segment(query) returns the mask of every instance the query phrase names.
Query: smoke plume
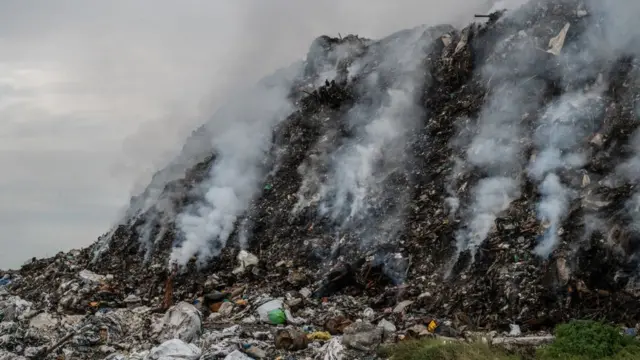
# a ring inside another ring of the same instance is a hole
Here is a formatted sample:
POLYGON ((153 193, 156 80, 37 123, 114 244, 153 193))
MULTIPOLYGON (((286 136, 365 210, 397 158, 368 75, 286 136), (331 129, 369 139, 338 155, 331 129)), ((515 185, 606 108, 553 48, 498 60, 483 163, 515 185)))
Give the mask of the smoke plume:
POLYGON ((568 208, 569 196, 569 190, 561 182, 557 175, 549 173, 541 184, 539 190, 543 198, 538 205, 539 218, 543 221, 543 224, 548 224, 542 241, 534 248, 534 253, 542 257, 548 257, 551 252, 556 248, 559 240, 558 235, 559 228, 566 213, 568 208))
MULTIPOLYGON (((601 96, 605 87, 602 77, 602 68, 613 63, 622 55, 629 52, 638 41, 638 30, 633 29, 627 12, 639 6, 631 2, 594 2, 562 1, 555 5, 573 7, 577 25, 556 21, 554 29, 543 29, 551 33, 548 44, 536 44, 534 33, 539 30, 522 21, 533 8, 553 6, 550 2, 540 1, 527 4, 524 8, 507 15, 507 22, 516 29, 512 34, 499 41, 494 52, 508 55, 487 64, 482 70, 484 80, 492 87, 502 87, 501 91, 493 91, 480 117, 479 130, 466 154, 469 162, 491 178, 497 177, 503 181, 505 176, 517 182, 517 174, 524 165, 521 153, 524 150, 517 140, 528 135, 522 125, 524 117, 539 117, 533 135, 535 153, 527 167, 528 176, 538 184, 541 198, 537 208, 539 218, 548 228, 535 253, 546 258, 558 245, 558 232, 569 207, 573 191, 563 183, 560 172, 580 169, 587 161, 589 153, 581 148, 586 137, 596 131, 602 125, 596 120, 601 117, 603 106, 601 96), (565 80, 558 86, 570 92, 540 111, 541 91, 547 86, 541 77, 542 76, 565 80), (548 46, 551 56, 544 58, 541 54, 548 46), (600 26, 596 20, 605 20, 600 26), (576 31, 582 32, 578 37, 576 31)), ((468 249, 473 253, 488 234, 498 212, 505 208, 490 203, 493 198, 496 204, 502 203, 503 193, 491 193, 493 189, 481 181, 473 191, 474 201, 470 208, 471 216, 466 227, 457 234, 458 253, 468 249)))
MULTIPOLYGON (((371 222, 373 210, 386 200, 395 203, 396 212, 387 216, 392 224, 400 216, 407 201, 406 195, 387 192, 385 185, 393 175, 402 174, 408 160, 406 145, 409 134, 418 127, 424 114, 417 102, 426 79, 422 65, 429 45, 436 37, 424 26, 399 32, 382 40, 369 54, 351 66, 349 76, 362 76, 361 87, 357 90, 366 103, 359 103, 346 116, 353 135, 338 145, 330 144, 318 155, 325 158, 317 162, 329 164, 329 176, 320 176, 312 161, 301 171, 305 174, 294 213, 314 202, 319 204, 320 215, 327 216, 336 224, 344 227, 371 222)), ((271 128, 286 117, 293 109, 286 99, 291 82, 290 78, 274 86, 261 85, 246 93, 237 94, 238 100, 217 112, 192 143, 170 167, 156 176, 144 194, 134 199, 129 216, 145 213, 146 219, 138 229, 141 241, 148 250, 158 237, 153 235, 153 229, 163 226, 165 215, 176 209, 158 209, 156 205, 166 185, 207 154, 213 152, 215 157, 208 179, 194 190, 192 196, 199 199, 177 215, 178 236, 170 261, 183 265, 196 254, 200 265, 218 254, 236 228, 238 220, 260 189, 260 182, 267 171, 264 160, 271 143, 271 128)), ((504 114, 482 120, 482 128, 468 155, 468 160, 477 166, 490 168, 485 186, 478 185, 474 209, 479 209, 478 219, 471 219, 470 233, 485 234, 499 211, 517 196, 517 179, 509 176, 517 162, 518 147, 519 129, 514 119, 519 119, 522 111, 499 111, 504 114), (506 205, 489 200, 498 191, 496 184, 504 186, 506 205), (493 159, 496 150, 505 151, 508 155, 493 159)), ((320 73, 315 85, 338 77, 336 65, 359 49, 341 44, 316 70, 320 73)), ((496 91, 508 96, 496 95, 491 106, 504 107, 500 102, 520 102, 519 92, 504 88, 496 91)), ((249 228, 244 223, 238 235, 242 244, 248 244, 249 228)), ((498 83, 507 77, 505 68, 491 73, 498 83)), ((492 4, 474 4, 474 8, 480 11, 492 4)), ((452 31, 452 27, 440 27, 439 32, 452 31)), ((472 248, 482 241, 475 239, 472 248)))
POLYGON ((458 249, 470 250, 473 257, 477 250, 482 244, 493 228, 495 220, 499 214, 507 209, 512 201, 520 196, 519 182, 513 178, 505 177, 489 177, 481 180, 475 188, 473 204, 470 210, 474 215, 467 226, 468 233, 459 232, 456 237, 458 249))
POLYGON ((201 195, 200 199, 178 215, 177 224, 184 239, 173 250, 169 262, 185 265, 196 254, 200 265, 217 255, 225 245, 235 227, 237 218, 247 209, 249 203, 260 189, 260 183, 267 170, 263 165, 271 145, 272 129, 279 122, 285 119, 292 110, 292 105, 287 98, 294 79, 301 71, 300 63, 286 70, 275 74, 228 105, 220 109, 206 125, 213 137, 212 144, 216 158, 209 172, 209 178, 199 185, 197 191, 201 195))
MULTIPOLYGON (((515 87, 507 81, 503 87, 492 94, 487 104, 483 109, 478 120, 479 130, 466 152, 467 161, 487 174, 472 190, 474 197, 472 203, 467 211, 470 217, 464 229, 457 232, 456 239, 457 254, 469 250, 473 258, 477 250, 482 244, 493 228, 495 220, 500 213, 508 208, 511 202, 520 196, 520 184, 519 175, 522 165, 520 137, 522 137, 522 131, 520 125, 521 118, 526 111, 525 103, 530 102, 522 88, 515 87)), ((501 73, 503 69, 491 69, 491 77, 501 73)))
MULTIPOLYGON (((298 212, 306 206, 317 203, 319 215, 328 217, 337 226, 351 229, 363 224, 372 225, 374 220, 382 221, 375 226, 384 234, 385 241, 392 241, 402 216, 402 209, 407 201, 406 194, 399 194, 390 190, 388 181, 391 176, 403 174, 408 156, 406 145, 408 136, 419 124, 424 114, 419 102, 420 91, 425 83, 425 72, 422 68, 429 46, 435 39, 435 30, 422 26, 394 34, 370 46, 367 54, 354 62, 349 68, 349 77, 362 77, 357 90, 360 101, 347 114, 345 120, 353 135, 343 140, 339 147, 331 148, 324 140, 336 138, 330 135, 323 137, 316 146, 318 156, 329 158, 328 176, 318 175, 318 164, 310 163, 300 170, 305 176, 298 195, 299 200, 293 211, 298 212), (393 212, 387 212, 383 219, 379 219, 377 210, 389 203, 395 204, 393 212)), ((375 242, 369 235, 361 235, 359 246, 367 248, 375 242)))
POLYGON ((556 172, 560 170, 572 170, 581 168, 586 162, 587 154, 575 150, 584 141, 585 137, 596 130, 596 124, 589 121, 590 117, 601 115, 592 113, 594 104, 598 103, 603 87, 600 83, 597 88, 587 93, 571 93, 562 97, 556 102, 549 105, 541 117, 534 135, 534 142, 540 153, 531 160, 528 169, 528 174, 533 180, 538 181, 541 200, 538 206, 538 216, 542 223, 548 225, 542 240, 534 250, 537 255, 546 258, 557 246, 559 241, 558 234, 559 229, 568 209, 571 190, 562 183, 556 172))

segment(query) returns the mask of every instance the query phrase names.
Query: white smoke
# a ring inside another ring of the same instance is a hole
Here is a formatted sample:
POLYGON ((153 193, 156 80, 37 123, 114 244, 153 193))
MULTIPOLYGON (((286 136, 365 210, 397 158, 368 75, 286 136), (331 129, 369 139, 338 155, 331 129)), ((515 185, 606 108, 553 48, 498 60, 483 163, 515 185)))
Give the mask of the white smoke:
POLYGON ((601 26, 593 26, 588 30, 590 38, 590 50, 595 52, 598 57, 606 59, 615 59, 622 54, 631 54, 636 55, 640 54, 640 29, 637 25, 637 15, 640 14, 640 2, 633 0, 586 0, 588 10, 592 16, 600 17, 601 21, 601 26))
POLYGON ((320 210, 321 214, 327 214, 335 221, 340 220, 343 225, 354 219, 367 219, 370 206, 380 200, 383 182, 394 171, 401 170, 407 155, 405 147, 407 136, 419 123, 419 118, 422 111, 417 102, 418 91, 425 81, 424 71, 420 71, 427 47, 434 39, 427 35, 427 27, 419 27, 408 31, 403 32, 402 36, 391 36, 381 41, 381 55, 374 50, 361 61, 368 64, 374 61, 373 56, 382 56, 381 62, 373 73, 368 73, 361 90, 364 96, 373 96, 373 104, 383 104, 372 113, 371 108, 363 108, 359 104, 349 113, 348 121, 355 127, 356 135, 353 140, 342 146, 334 156, 331 175, 328 182, 322 185, 320 210), (389 75, 395 71, 390 86, 381 93, 379 81, 381 77, 389 75))
POLYGON ((538 206, 539 217, 543 224, 548 225, 542 241, 534 248, 534 253, 545 258, 556 248, 559 242, 558 232, 567 210, 570 199, 569 189, 564 186, 557 175, 549 173, 539 187, 542 198, 538 206))
MULTIPOLYGON (((588 8, 580 7, 576 11, 600 20, 601 25, 590 26, 583 35, 583 48, 570 47, 562 51, 558 61, 566 66, 562 69, 565 78, 584 79, 598 76, 595 85, 587 89, 564 95, 545 110, 535 134, 535 143, 539 153, 532 160, 528 168, 529 177, 539 182, 539 190, 542 197, 538 207, 538 217, 546 228, 543 238, 533 252, 546 259, 559 245, 562 221, 566 218, 569 204, 573 197, 574 190, 562 183, 556 172, 563 170, 579 169, 587 163, 589 153, 574 150, 584 143, 585 139, 596 131, 600 125, 597 121, 602 115, 601 96, 606 86, 602 79, 602 65, 613 64, 624 54, 637 54, 637 48, 640 33, 633 19, 640 9, 639 2, 622 0, 624 1, 587 1, 588 8)), ((636 159, 631 160, 619 167, 616 172, 624 177, 633 178, 637 176, 636 159)))
POLYGON ((598 103, 604 87, 601 83, 593 89, 587 93, 581 92, 566 94, 557 101, 550 104, 541 117, 534 136, 535 145, 540 152, 531 161, 528 167, 528 174, 534 180, 539 182, 539 190, 542 196, 541 200, 538 206, 538 218, 545 224, 550 224, 541 241, 534 250, 534 253, 544 258, 548 257, 552 251, 556 249, 559 242, 558 231, 566 215, 571 197, 571 189, 564 185, 555 172, 561 170, 579 169, 587 163, 587 155, 573 150, 584 141, 585 137, 595 130, 592 126, 585 126, 591 117, 601 115, 593 112, 589 106, 598 103))
MULTIPOLYGON (((633 153, 631 157, 616 167, 614 174, 636 185, 640 179, 640 129, 637 129, 633 135, 630 143, 633 153)), ((640 231, 640 192, 636 191, 629 200, 627 200, 626 206, 627 212, 633 221, 630 227, 636 231, 640 231)), ((640 104, 637 104, 635 110, 638 115, 640 119, 640 104)))
MULTIPOLYGON (((557 49, 557 75, 570 81, 583 81, 597 76, 598 80, 594 87, 565 95, 545 109, 534 135, 534 144, 538 153, 534 155, 527 169, 528 175, 539 184, 542 199, 538 207, 539 218, 550 226, 542 242, 536 249, 536 253, 546 257, 559 244, 557 233, 566 214, 573 191, 565 186, 554 172, 562 170, 579 169, 587 162, 588 153, 576 151, 588 135, 597 129, 603 85, 600 65, 614 60, 638 39, 620 30, 630 25, 628 21, 618 22, 613 19, 626 5, 612 3, 612 10, 600 3, 594 5, 587 11, 576 2, 564 2, 562 6, 578 6, 573 10, 577 16, 595 15, 609 18, 604 27, 592 26, 582 36, 586 46, 578 47, 572 44, 563 48, 561 43, 557 49)), ((517 125, 522 116, 535 114, 537 98, 518 97, 517 92, 523 94, 541 84, 536 75, 537 70, 531 60, 539 57, 540 46, 534 45, 536 40, 528 35, 534 33, 527 23, 522 22, 524 29, 498 42, 496 54, 504 53, 503 60, 482 69, 484 79, 493 86, 502 86, 502 91, 492 95, 481 116, 481 129, 467 152, 467 160, 491 176, 502 176, 506 173, 515 173, 521 165, 519 137, 521 131, 517 125), (534 75, 529 78, 522 78, 523 74, 534 75), (508 112, 512 116, 501 116, 508 112)), ((474 213, 467 228, 476 227, 481 237, 493 223, 495 217, 474 213)), ((471 231, 457 234, 458 252, 465 249, 464 245, 480 242, 469 239, 471 231)), ((562 28, 568 29, 571 37, 575 29, 559 22, 552 33, 555 37, 562 28)), ((517 14, 510 19, 515 22, 527 19, 517 14)), ((545 8, 549 5, 541 2, 533 7, 545 8)), ((477 195, 472 209, 479 208, 477 195)))
POLYGON ((486 12, 491 13, 497 11, 499 11, 505 9, 512 9, 517 8, 526 3, 529 0, 492 0, 491 3, 491 8, 486 12))
POLYGON ((513 105, 514 102, 523 101, 524 97, 516 90, 505 87, 493 95, 488 104, 483 110, 479 121, 480 125, 480 131, 474 138, 466 153, 467 159, 471 164, 483 168, 493 168, 496 173, 508 171, 518 167, 519 159, 521 131, 519 124, 522 115, 519 108, 513 105))
POLYGON ((344 213, 348 214, 344 222, 367 213, 369 198, 384 179, 394 168, 381 171, 377 166, 381 162, 388 165, 392 162, 401 163, 404 153, 396 150, 400 142, 412 127, 403 120, 413 121, 412 116, 405 116, 405 112, 414 106, 412 96, 415 90, 412 83, 409 87, 402 89, 390 89, 388 93, 389 97, 389 105, 381 110, 377 117, 364 127, 361 142, 347 145, 347 150, 335 159, 334 183, 328 186, 335 186, 335 196, 325 200, 324 207, 330 210, 332 219, 336 220, 344 213))
POLYGON ((478 183, 474 190, 474 199, 473 204, 470 210, 473 214, 472 218, 467 226, 467 232, 459 232, 456 237, 458 250, 469 250, 473 257, 478 249, 482 244, 494 227, 495 220, 500 213, 508 209, 511 202, 521 196, 520 195, 519 181, 508 177, 492 177, 483 179, 478 183))
POLYGON ((292 105, 287 99, 293 79, 300 69, 298 64, 287 71, 271 76, 272 83, 263 82, 217 112, 207 126, 213 137, 212 142, 216 157, 209 172, 209 178, 197 187, 202 195, 201 199, 177 216, 177 225, 183 237, 183 241, 173 249, 169 263, 186 264, 192 257, 197 255, 198 264, 203 264, 220 253, 234 230, 237 218, 246 210, 250 202, 260 189, 260 183, 266 171, 263 166, 271 146, 272 130, 277 123, 285 119, 292 110, 292 105))
MULTIPOLYGON (((419 125, 420 109, 415 105, 416 91, 425 81, 418 53, 423 51, 422 28, 418 28, 406 41, 401 38, 387 47, 382 61, 403 71, 383 94, 376 88, 380 73, 368 74, 370 87, 364 90, 375 95, 374 104, 381 103, 375 112, 368 108, 365 116, 355 111, 350 114, 350 120, 356 131, 355 138, 335 152, 329 179, 319 185, 311 198, 300 196, 294 211, 298 211, 313 202, 322 202, 321 209, 335 220, 346 222, 358 217, 365 217, 387 176, 403 166, 407 158, 403 148, 408 134, 419 125)), ((261 89, 242 104, 228 107, 226 114, 215 115, 221 120, 209 127, 217 157, 209 178, 199 190, 202 194, 202 200, 180 215, 177 220, 185 240, 173 251, 171 261, 183 264, 197 253, 199 261, 203 262, 218 254, 234 230, 238 218, 258 191, 263 172, 261 163, 270 142, 270 128, 284 117, 292 108, 283 100, 285 92, 261 89), (254 101, 258 104, 247 108, 246 104, 254 101)), ((479 182, 474 191, 474 201, 467 231, 462 233, 458 251, 469 248, 473 253, 489 234, 499 213, 507 209, 511 201, 519 196, 519 179, 513 175, 522 165, 519 155, 521 131, 519 124, 526 107, 522 102, 528 101, 516 84, 493 91, 488 107, 481 114, 479 134, 473 140, 466 157, 469 162, 486 171, 487 177, 479 182)), ((562 168, 577 167, 583 162, 582 154, 565 154, 554 147, 543 148, 529 172, 539 180, 548 178, 547 172, 562 168)), ((509 54, 515 59, 506 66, 483 70, 489 79, 495 77, 494 84, 506 79, 512 80, 509 74, 514 63, 524 62, 530 55, 516 50, 509 54)), ((302 187, 314 188, 310 183, 317 184, 323 180, 315 173, 304 178, 302 187)), ((331 67, 324 69, 318 81, 335 78, 337 72, 331 67)), ((351 69, 367 70, 361 63, 357 63, 351 69)), ((548 190, 549 197, 558 196, 561 192, 548 190)), ((559 212, 547 211, 547 219, 559 212)), ((242 242, 246 244, 246 234, 241 231, 242 242)))
POLYGON ((537 155, 528 168, 529 173, 534 179, 541 180, 547 172, 563 168, 578 168, 586 164, 586 154, 570 151, 584 140, 585 136, 593 130, 593 126, 585 127, 585 123, 589 121, 590 117, 599 114, 592 114, 586 111, 590 105, 597 104, 604 87, 600 86, 587 93, 580 92, 564 95, 557 101, 549 105, 542 116, 534 136, 535 143, 541 152, 537 155))
MULTIPOLYGON (((292 216, 299 214, 302 210, 317 204, 324 195, 320 193, 326 189, 322 187, 322 175, 316 170, 326 165, 331 153, 334 149, 337 142, 337 131, 333 129, 328 129, 325 133, 317 142, 312 153, 308 156, 307 160, 300 165, 297 170, 302 179, 302 181, 296 195, 297 201, 291 211, 292 216)), ((329 118, 325 118, 324 121, 329 121, 329 118)))
MULTIPOLYGON (((171 258, 172 262, 183 264, 196 254, 201 263, 218 254, 234 230, 238 217, 246 210, 247 205, 260 189, 259 182, 263 174, 261 160, 269 144, 269 129, 292 109, 288 106, 277 106, 282 102, 281 95, 259 95, 265 88, 242 100, 243 104, 231 105, 215 116, 214 126, 208 126, 198 134, 197 141, 188 141, 179 158, 154 177, 144 194, 135 198, 122 222, 143 213, 146 219, 138 229, 141 243, 148 249, 165 233, 167 214, 174 212, 173 208, 157 208, 167 184, 184 176, 185 171, 201 160, 214 149, 217 157, 208 180, 196 190, 201 200, 177 216, 177 224, 183 241, 178 241, 171 258), (159 227, 160 234, 153 236, 159 227)), ((357 131, 357 141, 344 145, 333 162, 333 172, 336 176, 318 189, 310 200, 301 195, 297 211, 311 201, 322 201, 323 208, 329 209, 335 220, 346 211, 350 218, 365 215, 375 196, 382 191, 380 183, 405 163, 404 140, 419 122, 419 107, 415 106, 416 90, 424 81, 424 72, 419 67, 423 57, 419 55, 425 44, 421 37, 424 27, 401 39, 391 39, 385 50, 380 67, 387 71, 396 68, 401 72, 385 95, 371 88, 364 91, 376 93, 377 102, 385 101, 374 116, 362 118, 355 114, 351 120, 357 131)), ((467 22, 474 10, 481 12, 490 6, 491 1, 475 1, 468 10, 461 11, 452 3, 441 11, 442 15, 419 17, 431 21, 444 17, 467 22)), ((316 85, 337 77, 336 64, 352 53, 354 49, 346 45, 339 45, 321 69, 316 85)), ((306 34, 278 41, 279 46, 286 46, 303 38, 306 45, 309 41, 306 34)), ((255 52, 243 51, 248 54, 265 52, 266 41, 254 41, 255 52)), ((262 12, 254 9, 250 12, 252 17, 259 13, 260 20, 250 26, 265 25, 262 12)), ((249 233, 243 230, 239 232, 240 244, 247 246, 249 233)), ((141 131, 134 143, 154 142, 141 131)), ((384 6, 366 3, 366 11, 380 11, 384 6)), ((260 8, 278 13, 277 9, 284 6, 274 4, 260 8)), ((338 13, 337 6, 323 6, 327 14, 338 13)), ((363 26, 353 25, 356 20, 351 16, 343 20, 360 30, 363 26)), ((384 25, 367 26, 377 31, 392 25, 386 21, 384 25)), ((366 70, 363 62, 355 64, 351 69, 366 70)), ((266 38, 272 36, 273 30, 260 35, 266 38)), ((377 74, 369 77, 373 88, 377 74)), ((305 176, 303 187, 310 182, 305 176)), ((235 64, 239 68, 247 65, 235 64)))
POLYGON ((333 47, 326 55, 326 57, 318 64, 316 64, 316 70, 318 77, 313 85, 316 88, 325 84, 325 82, 339 79, 338 78, 338 65, 347 59, 359 55, 363 50, 364 44, 369 42, 362 40, 356 43, 348 41, 335 45, 333 47))
MULTIPOLYGON (((536 64, 531 61, 539 56, 540 49, 536 47, 534 32, 523 25, 523 30, 508 34, 497 40, 487 62, 477 71, 488 89, 485 102, 477 122, 478 130, 472 139, 466 152, 466 159, 470 165, 470 171, 478 171, 484 176, 472 190, 473 200, 466 210, 468 218, 463 228, 456 233, 456 252, 452 260, 452 267, 456 263, 461 253, 468 250, 472 253, 471 262, 475 261, 476 251, 484 242, 494 228, 495 221, 501 212, 509 208, 510 203, 520 197, 520 182, 523 165, 523 140, 528 136, 520 124, 535 111, 541 95, 539 89, 543 87, 542 80, 535 76, 536 64), (504 188, 498 189, 501 184, 504 188)), ((495 2, 494 10, 511 5, 521 6, 521 2, 495 2)), ((510 16, 509 21, 516 22, 517 12, 510 16)), ((457 142, 461 143, 468 140, 458 139, 457 142)))
POLYGON ((454 160, 454 165, 451 176, 451 181, 448 182, 446 186, 447 195, 448 195, 445 199, 445 203, 447 207, 448 213, 450 217, 454 217, 458 210, 460 206, 460 200, 454 187, 455 182, 458 175, 461 172, 463 160, 457 157, 454 160))
MULTIPOLYGON (((629 145, 633 153, 631 157, 627 159, 616 167, 615 172, 616 175, 628 181, 632 182, 636 182, 640 181, 640 130, 636 130, 630 140, 630 144, 629 145)), ((640 118, 640 102, 636 107, 637 117, 640 118)))
POLYGON ((486 171, 489 176, 481 180, 473 189, 474 199, 469 209, 470 217, 465 229, 458 232, 456 236, 456 250, 455 262, 460 253, 466 250, 471 252, 473 261, 476 252, 494 227, 494 223, 499 213, 507 209, 512 201, 520 197, 520 182, 518 178, 508 174, 518 173, 520 168, 521 130, 519 125, 523 110, 521 106, 515 105, 520 103, 525 99, 520 90, 509 87, 504 87, 491 96, 490 100, 480 115, 479 124, 480 129, 478 133, 473 139, 466 153, 468 161, 473 165, 486 171))
POLYGON ((581 168, 586 162, 586 156, 583 154, 575 153, 563 154, 559 148, 549 147, 541 151, 535 158, 530 165, 528 170, 531 177, 537 180, 542 180, 547 172, 563 169, 581 168))

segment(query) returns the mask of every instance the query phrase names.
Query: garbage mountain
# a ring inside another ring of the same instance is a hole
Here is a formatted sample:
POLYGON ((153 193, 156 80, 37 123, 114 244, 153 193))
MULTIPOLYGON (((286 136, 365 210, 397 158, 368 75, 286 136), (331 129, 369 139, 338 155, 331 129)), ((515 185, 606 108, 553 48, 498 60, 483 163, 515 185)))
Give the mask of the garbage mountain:
POLYGON ((635 186, 640 178, 640 78, 638 57, 640 33, 633 22, 640 6, 630 1, 533 0, 517 10, 493 13, 461 29, 446 25, 415 27, 375 41, 354 35, 336 38, 321 36, 312 43, 305 60, 277 72, 234 99, 191 135, 177 159, 155 175, 145 192, 131 199, 131 207, 121 222, 90 247, 31 261, 18 270, 0 272, 0 359, 51 357, 129 359, 242 359, 290 354, 315 359, 361 358, 382 342, 433 333, 454 337, 468 336, 475 331, 536 334, 572 318, 597 318, 634 328, 640 320, 639 297, 640 194, 635 186))

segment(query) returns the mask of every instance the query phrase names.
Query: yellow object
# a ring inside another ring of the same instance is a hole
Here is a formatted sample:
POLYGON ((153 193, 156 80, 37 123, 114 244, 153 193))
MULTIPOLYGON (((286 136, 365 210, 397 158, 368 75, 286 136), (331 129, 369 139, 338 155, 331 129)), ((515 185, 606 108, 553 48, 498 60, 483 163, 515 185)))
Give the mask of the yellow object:
POLYGON ((92 303, 91 301, 89 305, 92 307, 97 307, 99 304, 99 302, 93 301, 92 303))
POLYGON ((237 305, 244 306, 248 305, 248 304, 247 300, 241 299, 240 299, 235 302, 237 305))
POLYGON ((310 340, 321 340, 326 341, 331 339, 331 334, 328 332, 316 331, 318 332, 315 332, 307 334, 307 338, 310 340))
POLYGON ((433 319, 428 325, 427 330, 433 334, 438 326, 437 324, 433 319))

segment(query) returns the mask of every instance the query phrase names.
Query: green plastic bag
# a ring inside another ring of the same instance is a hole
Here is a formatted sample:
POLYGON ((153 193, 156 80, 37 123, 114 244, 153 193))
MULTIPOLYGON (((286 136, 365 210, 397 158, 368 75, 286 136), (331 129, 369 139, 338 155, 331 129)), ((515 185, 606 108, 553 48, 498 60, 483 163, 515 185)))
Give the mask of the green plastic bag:
POLYGON ((273 324, 284 324, 286 320, 286 316, 283 310, 281 309, 276 309, 269 312, 268 311, 268 315, 269 321, 273 324))

